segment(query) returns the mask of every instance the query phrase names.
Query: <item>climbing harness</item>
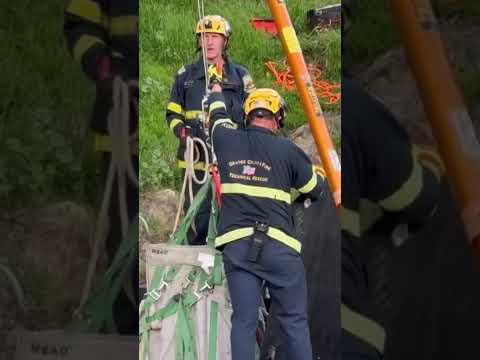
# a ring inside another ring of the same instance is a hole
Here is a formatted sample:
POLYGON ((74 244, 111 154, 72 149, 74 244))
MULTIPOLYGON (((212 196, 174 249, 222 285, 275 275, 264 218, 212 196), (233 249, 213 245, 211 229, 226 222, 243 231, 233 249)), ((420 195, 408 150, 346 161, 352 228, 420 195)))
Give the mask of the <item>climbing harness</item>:
POLYGON ((140 343, 140 359, 145 360, 157 358, 172 359, 204 359, 199 355, 208 353, 208 360, 226 359, 225 355, 230 346, 229 337, 221 336, 230 331, 229 318, 231 313, 223 268, 221 253, 214 249, 213 243, 216 236, 216 226, 218 211, 214 200, 212 200, 212 209, 206 246, 187 246, 186 241, 188 229, 211 188, 212 184, 209 177, 199 190, 183 220, 166 244, 150 245, 147 251, 147 293, 140 305, 140 323, 139 327, 140 343), (209 320, 205 321, 206 312, 209 320))
MULTIPOLYGON (((180 194, 178 208, 172 233, 177 229, 185 200, 187 189, 191 204, 193 200, 193 181, 197 184, 206 184, 208 176, 211 171, 214 187, 214 192, 217 203, 221 205, 221 186, 220 179, 217 167, 217 161, 213 147, 209 140, 209 124, 208 99, 211 92, 208 81, 211 71, 206 59, 206 50, 203 45, 205 40, 205 33, 200 31, 202 58, 205 80, 205 93, 202 99, 201 104, 202 111, 200 115, 201 129, 204 135, 204 140, 198 137, 187 137, 185 156, 186 169, 180 194), (205 159, 204 166, 204 174, 202 178, 198 179, 195 170, 202 153, 205 159), (212 158, 210 159, 210 153, 212 158)), ((199 21, 202 21, 205 17, 203 0, 197 0, 197 6, 199 21)), ((197 232, 193 221, 191 225, 194 231, 197 232)), ((220 71, 216 69, 217 73, 220 71)))

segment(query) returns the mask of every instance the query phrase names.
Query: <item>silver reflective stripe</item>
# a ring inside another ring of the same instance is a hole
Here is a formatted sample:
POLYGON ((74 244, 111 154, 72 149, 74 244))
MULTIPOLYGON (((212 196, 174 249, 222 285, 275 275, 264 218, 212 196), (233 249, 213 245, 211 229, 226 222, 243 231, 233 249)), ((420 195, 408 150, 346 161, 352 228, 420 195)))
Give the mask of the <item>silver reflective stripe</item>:
POLYGON ((361 232, 364 233, 370 229, 375 223, 383 217, 384 213, 383 209, 377 204, 365 198, 361 198, 359 206, 360 206, 360 222, 361 232))
POLYGON ((412 155, 413 167, 411 173, 409 177, 402 185, 399 189, 389 196, 383 200, 379 201, 380 206, 389 211, 398 211, 402 210, 411 204, 417 198, 420 193, 423 186, 423 175, 422 168, 419 163, 417 159, 412 155))
POLYGON ((342 230, 344 230, 357 237, 361 237, 360 217, 357 211, 348 209, 344 207, 341 207, 340 212, 340 218, 341 226, 342 230))
POLYGON ((386 335, 384 329, 376 322, 354 311, 343 304, 341 306, 341 320, 342 328, 369 344, 383 354, 386 335))

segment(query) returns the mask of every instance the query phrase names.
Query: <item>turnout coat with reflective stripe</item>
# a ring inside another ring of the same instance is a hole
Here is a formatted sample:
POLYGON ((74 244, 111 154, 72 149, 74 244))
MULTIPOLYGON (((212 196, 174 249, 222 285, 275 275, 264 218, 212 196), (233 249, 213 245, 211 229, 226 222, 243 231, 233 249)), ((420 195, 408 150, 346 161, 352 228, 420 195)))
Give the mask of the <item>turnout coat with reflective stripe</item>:
MULTIPOLYGON (((139 51, 138 0, 69 0, 65 9, 64 30, 67 46, 74 59, 80 63, 83 71, 93 81, 97 81, 97 62, 100 56, 107 55, 117 58, 117 62, 122 64, 123 75, 130 79, 138 79, 139 71, 139 51)), ((106 120, 111 104, 111 94, 103 94, 97 93, 92 116, 92 127, 97 131, 105 134, 107 130, 106 120)), ((138 125, 138 118, 136 114, 132 114, 130 128, 135 129, 138 125)))
POLYGON ((288 140, 277 136, 265 129, 256 127, 238 130, 235 123, 231 121, 226 110, 222 94, 215 93, 210 96, 210 115, 212 144, 217 157, 222 186, 223 201, 219 217, 217 247, 253 234, 252 228, 256 221, 270 224, 269 236, 300 252, 301 246, 296 237, 292 218, 291 195, 292 187, 305 195, 316 190, 324 185, 324 181, 314 172, 311 162, 302 150, 288 140))
POLYGON ((108 54, 121 58, 125 64, 126 70, 132 78, 138 78, 138 0, 69 0, 65 12, 64 32, 67 40, 67 45, 74 58, 81 63, 83 70, 87 76, 94 80, 96 76, 96 60, 99 55, 108 54))
MULTIPOLYGON (((166 120, 170 129, 174 132, 177 126, 184 124, 184 125, 199 128, 199 120, 202 109, 202 103, 205 93, 205 75, 202 57, 195 63, 183 66, 176 74, 172 88, 169 102, 166 111, 166 120)), ((230 118, 240 126, 243 126, 243 103, 250 91, 255 87, 252 79, 247 70, 243 67, 227 59, 223 68, 222 86, 225 99, 226 107, 230 118)), ((181 162, 184 158, 185 146, 179 146, 177 157, 181 162)))
POLYGON ((375 321, 375 310, 371 306, 368 287, 369 275, 366 271, 366 250, 367 244, 363 243, 365 234, 371 231, 377 231, 378 225, 389 216, 395 216, 404 223, 421 223, 431 214, 435 203, 440 177, 433 166, 420 163, 417 157, 417 149, 410 141, 407 135, 388 111, 379 103, 351 82, 345 79, 342 85, 342 202, 341 217, 342 239, 342 327, 375 351, 383 352, 385 337, 385 330, 375 321))

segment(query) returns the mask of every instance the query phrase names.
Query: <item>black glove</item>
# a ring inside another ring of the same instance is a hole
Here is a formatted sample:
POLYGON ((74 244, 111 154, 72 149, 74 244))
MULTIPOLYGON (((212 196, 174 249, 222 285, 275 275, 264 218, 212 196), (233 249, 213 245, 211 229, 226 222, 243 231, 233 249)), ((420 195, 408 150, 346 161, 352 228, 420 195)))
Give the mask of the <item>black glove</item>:
MULTIPOLYGON (((112 105, 113 83, 114 77, 119 76, 124 81, 126 82, 133 79, 129 78, 124 61, 120 58, 107 55, 102 55, 97 60, 97 80, 96 84, 98 97, 107 104, 109 109, 112 105)), ((138 104, 139 94, 138 83, 134 85, 129 84, 130 88, 129 89, 130 99, 135 110, 138 111, 138 104)))
POLYGON ((188 126, 182 124, 175 127, 174 132, 177 137, 182 145, 185 145, 188 137, 197 138, 199 138, 204 141, 207 141, 207 136, 200 124, 200 122, 196 122, 192 121, 192 124, 188 126))
POLYGON ((174 132, 175 135, 179 140, 182 145, 185 145, 188 135, 189 137, 189 132, 187 127, 185 125, 181 124, 175 127, 174 132))

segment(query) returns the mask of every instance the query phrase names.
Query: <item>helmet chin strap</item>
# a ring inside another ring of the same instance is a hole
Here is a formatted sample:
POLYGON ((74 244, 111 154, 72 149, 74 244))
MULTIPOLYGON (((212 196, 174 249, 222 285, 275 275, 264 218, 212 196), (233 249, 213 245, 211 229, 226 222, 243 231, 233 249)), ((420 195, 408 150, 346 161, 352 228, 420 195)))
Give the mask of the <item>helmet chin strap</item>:
POLYGON ((276 113, 278 114, 275 114, 275 120, 279 129, 284 127, 284 116, 281 110, 276 113))

